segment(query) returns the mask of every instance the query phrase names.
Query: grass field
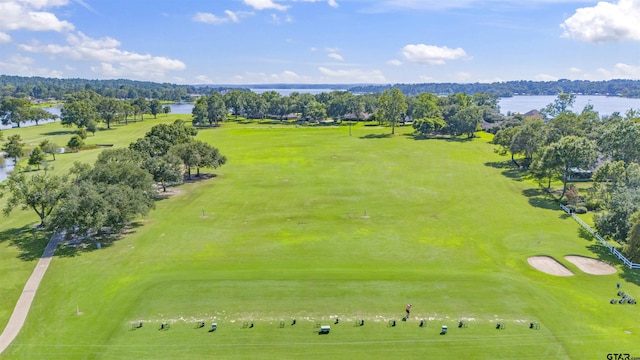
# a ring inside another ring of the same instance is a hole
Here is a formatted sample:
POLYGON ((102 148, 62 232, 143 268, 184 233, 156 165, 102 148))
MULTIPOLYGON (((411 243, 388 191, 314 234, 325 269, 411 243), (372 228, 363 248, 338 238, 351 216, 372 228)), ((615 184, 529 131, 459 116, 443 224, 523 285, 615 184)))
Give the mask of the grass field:
MULTIPOLYGON (((509 167, 506 159, 495 154, 487 136, 471 140, 414 140, 403 127, 396 136, 384 136, 390 129, 373 126, 356 126, 350 138, 347 127, 310 127, 229 123, 220 128, 201 131, 198 137, 218 147, 228 159, 215 178, 181 186, 179 193, 157 203, 157 209, 136 224, 129 235, 106 248, 72 255, 65 253, 55 258, 41 286, 23 331, 0 359, 249 358, 529 358, 605 359, 608 353, 627 353, 640 357, 640 316, 636 305, 609 305, 619 281, 623 290, 640 299, 640 276, 618 265, 618 275, 590 276, 563 259, 564 255, 606 256, 605 251, 538 191, 536 186, 509 167), (566 265, 576 276, 557 277, 537 271, 527 263, 528 256, 549 255, 566 265), (330 335, 318 336, 316 323, 333 326, 330 335), (409 321, 400 321, 407 303, 414 304, 409 321), (450 327, 448 335, 438 335, 441 324, 450 327), (141 329, 131 330, 132 322, 144 321, 141 329), (457 328, 458 320, 466 318, 467 328, 457 328), (539 330, 528 329, 530 321, 541 324, 539 330), (218 322, 218 331, 208 332, 211 322, 218 322), (170 330, 158 330, 163 321, 171 324, 170 330), (427 327, 419 328, 419 319, 427 319, 427 327), (495 330, 497 322, 504 322, 505 330, 495 330), (206 328, 196 328, 197 321, 206 321, 206 328), (360 319, 366 320, 364 327, 353 326, 360 319), (395 319, 398 325, 390 328, 387 321, 395 319), (253 328, 243 328, 243 322, 256 324, 253 328)), ((16 298, 34 263, 22 259, 29 249, 10 240, 11 230, 36 222, 35 215, 21 212, 3 221, 0 252, 3 273, 19 274, 0 278, 0 285, 16 298)), ((162 118, 98 133, 95 142, 124 146, 162 118)), ((60 157, 58 168, 67 168, 75 157, 88 162, 97 156, 98 149, 60 157)), ((12 301, 2 299, 0 325, 8 319, 12 301)), ((23 129, 25 138, 37 138, 42 130, 23 129)), ((43 129, 63 129, 55 124, 43 129)))

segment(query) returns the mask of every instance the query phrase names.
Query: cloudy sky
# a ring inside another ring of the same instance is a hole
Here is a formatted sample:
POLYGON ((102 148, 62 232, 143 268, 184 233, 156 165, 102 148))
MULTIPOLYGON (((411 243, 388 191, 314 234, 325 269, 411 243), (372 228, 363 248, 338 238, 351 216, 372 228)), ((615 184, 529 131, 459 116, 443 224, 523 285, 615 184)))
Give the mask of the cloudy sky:
POLYGON ((640 0, 417 0, 127 0, 0 0, 0 73, 11 75, 101 79, 121 78, 190 84, 343 83, 492 82, 496 81, 573 79, 602 80, 615 78, 640 79, 640 0))

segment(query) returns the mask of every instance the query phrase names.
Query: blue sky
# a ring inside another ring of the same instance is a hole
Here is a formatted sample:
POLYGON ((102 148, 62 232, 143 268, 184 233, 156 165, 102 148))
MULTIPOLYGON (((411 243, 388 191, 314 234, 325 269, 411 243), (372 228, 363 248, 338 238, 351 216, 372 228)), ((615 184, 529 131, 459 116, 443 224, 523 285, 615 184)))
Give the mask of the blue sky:
POLYGON ((517 80, 553 80, 562 78, 583 80, 640 79, 640 0, 587 1, 583 0, 196 0, 0 0, 0 73, 12 75, 100 79, 122 78, 186 84, 353 83, 487 82, 517 80))

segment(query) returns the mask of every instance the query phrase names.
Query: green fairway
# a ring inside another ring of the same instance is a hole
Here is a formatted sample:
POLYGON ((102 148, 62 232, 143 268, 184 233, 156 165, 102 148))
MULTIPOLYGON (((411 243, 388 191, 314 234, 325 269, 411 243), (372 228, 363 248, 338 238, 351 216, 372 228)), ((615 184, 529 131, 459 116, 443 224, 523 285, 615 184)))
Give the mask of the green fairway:
MULTIPOLYGON (((357 125, 351 137, 346 126, 301 127, 289 125, 225 123, 221 128, 202 130, 197 137, 214 145, 228 158, 227 164, 213 172, 217 177, 179 186, 177 194, 158 202, 155 210, 135 224, 128 235, 105 248, 69 256, 67 251, 54 258, 21 333, 0 359, 249 358, 499 358, 538 359, 545 358, 606 359, 608 353, 627 353, 640 357, 640 317, 637 305, 609 305, 609 300, 616 297, 616 282, 636 299, 640 298, 640 276, 608 258, 619 269, 616 275, 590 276, 562 258, 566 255, 607 256, 602 247, 537 190, 536 183, 521 179, 505 158, 495 154, 487 134, 475 139, 443 139, 413 140, 408 127, 399 128, 392 137, 388 128, 357 125), (567 277, 548 276, 527 264, 528 256, 551 255, 576 275, 567 277), (332 326, 329 335, 318 336, 317 323, 332 326), (413 305, 410 319, 401 321, 408 303, 413 305), (447 335, 438 335, 443 324, 449 327, 447 335), (144 322, 143 328, 132 330, 132 323, 144 322), (158 330, 163 322, 172 325, 168 330, 158 330), (468 326, 458 329, 458 320, 464 319, 468 326), (208 332, 213 321, 219 325, 215 332, 208 332), (530 322, 539 323, 539 330, 529 329, 530 322), (195 325, 204 320, 204 329, 195 325), (425 318, 426 327, 417 326, 425 318), (354 326, 361 319, 365 326, 354 326)), ((10 296, 0 304, 0 325, 4 325, 34 262, 19 258, 26 251, 10 240, 10 230, 37 222, 34 213, 18 212, 3 220, 0 254, 1 288, 8 287, 10 296)), ((160 121, 169 121, 163 117, 98 133, 93 143, 125 146, 160 121)), ((73 160, 93 161, 100 149, 58 157, 56 171, 70 167, 73 160)), ((42 138, 42 131, 24 129, 24 139, 42 138)))

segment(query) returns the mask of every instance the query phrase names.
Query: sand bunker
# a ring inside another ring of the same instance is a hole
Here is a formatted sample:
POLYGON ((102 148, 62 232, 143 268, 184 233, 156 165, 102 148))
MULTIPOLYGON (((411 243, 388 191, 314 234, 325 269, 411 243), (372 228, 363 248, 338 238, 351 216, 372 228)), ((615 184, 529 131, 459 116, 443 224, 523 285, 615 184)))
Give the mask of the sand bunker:
POLYGON ((528 263, 532 266, 538 270, 548 274, 559 276, 573 276, 574 274, 568 269, 560 263, 553 258, 549 256, 534 256, 528 258, 528 263))
POLYGON ((580 256, 575 256, 569 255, 564 257, 568 261, 572 263, 578 267, 582 271, 588 274, 595 275, 608 275, 613 274, 617 272, 616 268, 602 261, 596 259, 580 256))

